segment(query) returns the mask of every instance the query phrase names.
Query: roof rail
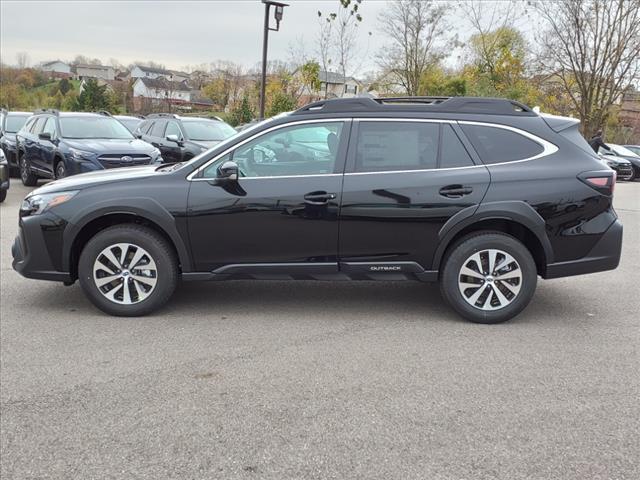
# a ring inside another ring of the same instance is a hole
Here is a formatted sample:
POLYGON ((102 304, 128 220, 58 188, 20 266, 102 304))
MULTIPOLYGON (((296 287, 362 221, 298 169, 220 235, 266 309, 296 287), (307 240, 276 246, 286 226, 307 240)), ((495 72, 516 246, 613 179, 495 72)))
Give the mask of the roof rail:
POLYGON ((103 110, 101 110, 94 113, 96 113, 105 116, 112 116, 112 115, 109 111, 103 110))
POLYGON ((59 111, 56 109, 37 109, 32 113, 37 114, 42 114, 47 113, 52 114, 57 116, 59 115, 59 111))
POLYGON ((146 118, 156 118, 161 117, 178 118, 178 115, 171 113, 154 113, 147 115, 146 118))
POLYGON ((469 97, 439 97, 393 97, 379 98, 357 97, 325 100, 311 103, 295 111, 293 115, 320 113, 341 113, 370 112, 374 113, 389 112, 415 112, 485 114, 524 116, 538 116, 535 112, 524 104, 513 100, 501 98, 469 97))

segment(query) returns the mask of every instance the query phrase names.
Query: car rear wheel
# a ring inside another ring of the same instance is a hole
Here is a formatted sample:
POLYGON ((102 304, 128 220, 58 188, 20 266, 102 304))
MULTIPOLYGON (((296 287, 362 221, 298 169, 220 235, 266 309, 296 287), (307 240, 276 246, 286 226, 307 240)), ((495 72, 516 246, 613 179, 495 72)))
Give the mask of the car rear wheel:
POLYGON ((30 168, 29 162, 26 158, 26 155, 23 154, 20 159, 20 166, 19 164, 20 171, 20 175, 22 182, 25 186, 30 186, 28 187, 36 186, 38 181, 38 176, 33 173, 30 168))
POLYGON ((442 295, 452 307, 456 311, 465 318, 476 323, 490 324, 503 322, 516 316, 527 306, 534 294, 537 282, 537 271, 535 263, 528 249, 514 237, 498 232, 481 232, 464 238, 455 245, 446 257, 440 283, 442 295))
POLYGON ((7 190, 5 189, 0 189, 0 203, 4 202, 6 198, 7 194, 7 190))
POLYGON ((151 229, 137 225, 122 225, 105 229, 93 237, 83 249, 78 266, 78 274, 81 286, 88 297, 98 308, 109 314, 119 316, 141 316, 152 312, 160 307, 169 299, 176 287, 178 276, 177 262, 172 248, 163 237, 151 229))

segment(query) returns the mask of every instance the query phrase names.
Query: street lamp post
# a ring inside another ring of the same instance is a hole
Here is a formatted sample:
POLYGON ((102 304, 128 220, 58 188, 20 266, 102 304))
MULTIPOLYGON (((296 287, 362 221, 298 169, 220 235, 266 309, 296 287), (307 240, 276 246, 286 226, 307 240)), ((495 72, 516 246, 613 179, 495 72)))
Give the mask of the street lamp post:
POLYGON ((266 72, 268 41, 268 33, 270 30, 275 31, 279 31, 279 26, 283 16, 284 7, 289 6, 286 4, 270 0, 261 0, 265 5, 265 9, 263 35, 262 69, 261 78, 260 101, 260 112, 259 116, 260 120, 264 119, 265 107, 266 72), (270 8, 273 4, 275 8, 274 15, 276 22, 276 28, 269 27, 269 18, 270 8))

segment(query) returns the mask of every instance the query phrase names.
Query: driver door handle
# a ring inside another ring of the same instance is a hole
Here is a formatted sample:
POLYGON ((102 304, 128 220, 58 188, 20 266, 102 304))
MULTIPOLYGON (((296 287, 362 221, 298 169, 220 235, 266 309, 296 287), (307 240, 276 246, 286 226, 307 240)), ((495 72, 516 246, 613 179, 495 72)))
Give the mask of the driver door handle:
POLYGON ((320 205, 327 204, 331 200, 336 198, 336 193, 330 193, 323 191, 314 191, 304 195, 304 199, 306 203, 316 205, 320 205))
POLYGON ((473 191, 472 187, 468 186, 458 185, 450 185, 443 187, 439 190, 439 194, 446 197, 453 198, 459 198, 465 195, 470 195, 473 191))

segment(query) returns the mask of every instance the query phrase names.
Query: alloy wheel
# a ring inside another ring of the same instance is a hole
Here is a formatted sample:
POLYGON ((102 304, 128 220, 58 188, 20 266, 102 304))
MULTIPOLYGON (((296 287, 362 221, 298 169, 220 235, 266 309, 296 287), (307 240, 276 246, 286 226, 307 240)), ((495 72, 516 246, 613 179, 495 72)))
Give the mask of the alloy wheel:
POLYGON ((458 284, 459 290, 466 302, 475 308, 486 311, 498 310, 504 308, 513 302, 518 295, 522 286, 523 273, 519 264, 512 256, 502 250, 494 249, 486 249, 476 252, 468 257, 461 268, 458 277, 458 284))
POLYGON ((29 173, 26 158, 25 160, 24 155, 20 160, 20 173, 22 181, 26 183, 28 180, 29 173))
POLYGON ((157 269, 155 261, 146 250, 134 244, 128 243, 118 243, 109 246, 101 251, 96 258, 93 268, 93 278, 95 285, 102 295, 114 303, 128 305, 139 303, 151 295, 157 284, 157 269))

